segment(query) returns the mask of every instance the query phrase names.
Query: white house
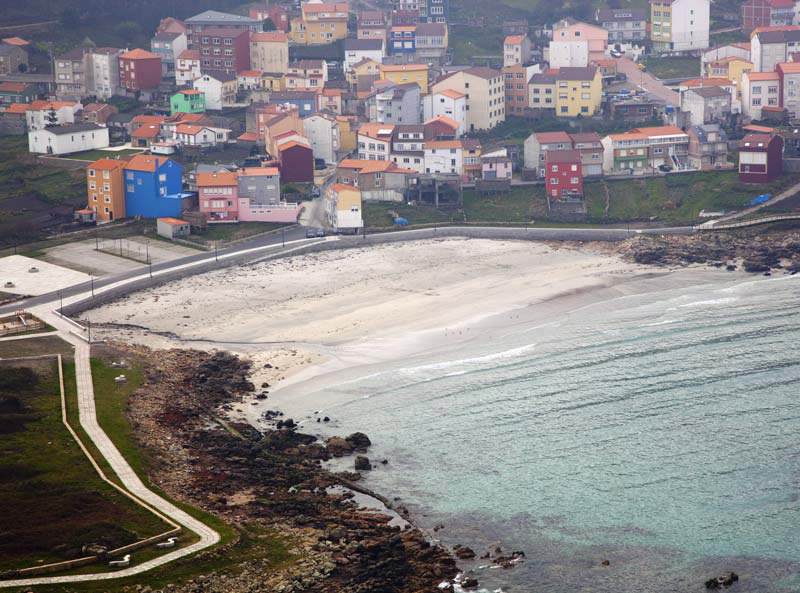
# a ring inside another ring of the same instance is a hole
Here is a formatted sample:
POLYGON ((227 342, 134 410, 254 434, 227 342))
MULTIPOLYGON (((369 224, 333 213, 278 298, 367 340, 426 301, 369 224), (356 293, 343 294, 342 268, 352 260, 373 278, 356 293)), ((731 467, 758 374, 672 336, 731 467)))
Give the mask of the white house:
POLYGON ((466 95, 458 91, 449 89, 447 89, 424 96, 423 100, 424 116, 425 121, 441 116, 449 118, 458 123, 457 136, 463 135, 466 131, 466 95))
POLYGON ((451 140, 447 141, 430 141, 425 144, 424 155, 425 173, 450 173, 463 174, 463 146, 461 140, 451 140))
POLYGON ((39 130, 45 128, 49 123, 47 119, 51 112, 55 112, 56 116, 56 124, 61 125, 71 124, 75 122, 75 112, 83 109, 82 103, 71 101, 49 101, 37 100, 32 102, 26 111, 26 121, 28 130, 39 130))
POLYGON ((123 50, 115 48, 94 48, 88 51, 87 58, 90 70, 90 74, 88 82, 89 86, 88 92, 95 95, 101 99, 107 99, 120 92, 118 56, 123 53, 123 50))
POLYGON ((764 31, 754 34, 751 40, 750 60, 753 64, 753 72, 773 72, 778 63, 790 62, 790 55, 800 52, 800 29, 790 30, 764 31))
POLYGON ((344 49, 345 54, 344 65, 344 72, 349 72, 354 65, 364 59, 371 59, 378 63, 382 63, 384 56, 384 39, 351 39, 349 38, 345 40, 344 49))
POLYGON ((651 4, 651 39, 654 51, 674 51, 679 52, 705 49, 709 47, 710 11, 710 0, 654 0, 651 4))
POLYGON ((181 144, 185 146, 213 146, 227 142, 231 132, 229 129, 190 124, 180 124, 175 129, 175 139, 181 144))
POLYGON ((589 46, 588 41, 578 41, 574 40, 566 41, 553 40, 549 44, 548 54, 550 67, 554 69, 564 67, 585 67, 589 65, 589 46))
POLYGON ((327 204, 329 209, 328 215, 329 221, 338 232, 352 232, 357 233, 364 225, 362 215, 362 197, 359 189, 349 185, 339 184, 334 184, 329 187, 327 204))
POLYGON ((215 71, 204 72, 198 79, 193 82, 194 89, 199 90, 205 93, 206 101, 206 108, 210 110, 221 110, 226 105, 230 105, 235 103, 238 90, 238 83, 236 74, 231 72, 215 71))
POLYGON ((324 159, 328 164, 337 162, 337 152, 340 148, 340 132, 338 123, 335 117, 327 114, 319 113, 315 113, 303 119, 303 127, 305 135, 309 140, 311 144, 314 157, 320 159, 324 159))
POLYGON ((422 115, 420 107, 420 88, 416 81, 387 87, 377 92, 366 100, 369 120, 373 122, 393 124, 420 124, 422 115))
POLYGON ((390 156, 392 138, 394 130, 394 125, 374 123, 362 123, 359 128, 357 133, 358 151, 358 158, 362 160, 389 160, 390 156))
POLYGON ((179 87, 183 86, 190 85, 197 79, 201 77, 201 60, 199 50, 185 50, 178 55, 176 60, 175 71, 176 83, 179 87))
POLYGON ((28 132, 29 152, 34 153, 59 155, 109 147, 109 129, 93 123, 79 123, 34 130, 28 132))

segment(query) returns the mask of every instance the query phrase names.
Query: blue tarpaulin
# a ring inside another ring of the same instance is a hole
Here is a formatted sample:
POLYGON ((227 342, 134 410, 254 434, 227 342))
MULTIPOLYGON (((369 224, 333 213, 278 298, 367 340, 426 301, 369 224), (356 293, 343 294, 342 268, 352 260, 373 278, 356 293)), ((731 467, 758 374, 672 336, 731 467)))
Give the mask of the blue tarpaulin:
POLYGON ((408 225, 409 221, 405 218, 400 217, 394 219, 394 223, 398 225, 408 225))
POLYGON ((760 204, 766 202, 771 198, 771 194, 763 194, 747 202, 746 206, 752 206, 760 204))

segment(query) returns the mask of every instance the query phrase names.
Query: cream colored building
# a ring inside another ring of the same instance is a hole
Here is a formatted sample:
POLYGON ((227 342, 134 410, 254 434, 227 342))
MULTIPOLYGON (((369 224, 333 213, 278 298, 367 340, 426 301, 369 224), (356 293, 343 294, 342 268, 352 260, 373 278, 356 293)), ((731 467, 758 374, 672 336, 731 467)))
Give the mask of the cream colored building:
POLYGON ((260 33, 252 33, 250 37, 250 58, 251 70, 256 70, 260 72, 285 74, 288 70, 289 59, 288 44, 288 36, 281 32, 262 32, 260 33))
POLYGON ((467 132, 490 129, 505 121, 505 91, 502 72, 484 67, 473 67, 467 69, 454 72, 439 80, 431 86, 431 93, 440 93, 447 90, 452 90, 465 95, 466 103, 466 118, 467 132))

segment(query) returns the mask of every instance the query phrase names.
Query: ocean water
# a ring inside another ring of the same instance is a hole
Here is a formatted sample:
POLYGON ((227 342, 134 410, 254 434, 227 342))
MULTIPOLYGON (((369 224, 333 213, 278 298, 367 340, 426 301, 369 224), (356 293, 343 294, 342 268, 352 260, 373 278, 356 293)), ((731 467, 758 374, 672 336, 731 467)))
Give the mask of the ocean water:
POLYGON ((800 277, 784 277, 668 289, 613 298, 561 314, 530 316, 524 310, 490 330, 474 329, 472 337, 451 348, 427 351, 327 388, 349 395, 346 402, 329 411, 344 427, 365 431, 374 442, 371 459, 390 461, 369 474, 366 485, 401 498, 424 528, 446 525, 434 535, 445 543, 469 545, 480 554, 496 545, 526 551, 526 562, 512 571, 484 568, 485 559, 468 565, 485 587, 524 592, 704 591, 704 580, 734 570, 742 578, 730 591, 799 592, 800 582, 800 277))

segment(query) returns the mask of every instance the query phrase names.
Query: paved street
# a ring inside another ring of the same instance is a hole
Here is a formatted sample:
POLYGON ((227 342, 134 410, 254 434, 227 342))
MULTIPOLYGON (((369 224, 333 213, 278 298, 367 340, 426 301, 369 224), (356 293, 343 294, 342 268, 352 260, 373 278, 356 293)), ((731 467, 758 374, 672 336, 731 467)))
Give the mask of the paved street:
POLYGON ((676 107, 680 105, 680 98, 678 93, 665 85, 656 78, 647 72, 640 71, 636 63, 628 57, 615 58, 617 64, 618 72, 626 74, 629 83, 640 89, 644 90, 651 93, 664 100, 666 103, 676 107))

